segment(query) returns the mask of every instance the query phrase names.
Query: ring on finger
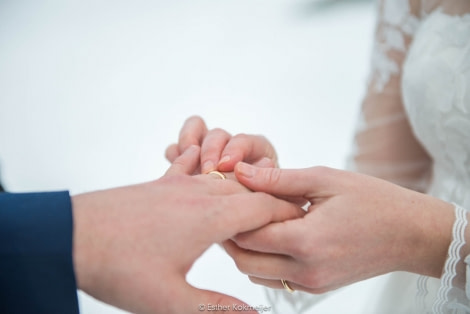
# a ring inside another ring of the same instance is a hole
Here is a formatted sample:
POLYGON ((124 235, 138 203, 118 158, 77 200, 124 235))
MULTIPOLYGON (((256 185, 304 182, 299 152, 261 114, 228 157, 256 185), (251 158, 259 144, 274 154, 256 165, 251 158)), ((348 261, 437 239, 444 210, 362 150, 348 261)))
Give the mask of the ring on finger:
POLYGON ((226 176, 221 172, 214 170, 207 173, 209 175, 214 175, 218 177, 223 180, 226 180, 226 176))
POLYGON ((293 293, 294 291, 294 289, 292 289, 286 280, 282 279, 280 279, 282 284, 285 289, 286 290, 290 293, 293 293))

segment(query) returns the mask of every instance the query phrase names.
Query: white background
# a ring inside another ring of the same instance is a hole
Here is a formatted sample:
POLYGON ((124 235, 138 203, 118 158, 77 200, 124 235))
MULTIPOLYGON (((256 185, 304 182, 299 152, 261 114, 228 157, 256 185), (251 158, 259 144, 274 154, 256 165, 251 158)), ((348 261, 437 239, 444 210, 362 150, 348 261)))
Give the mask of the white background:
MULTIPOLYGON (((0 4, 0 158, 3 181, 11 192, 66 189, 76 193, 151 180, 160 177, 168 166, 163 154, 166 146, 177 139, 179 129, 186 118, 194 114, 201 115, 210 127, 222 127, 235 134, 240 132, 262 134, 269 138, 277 150, 282 168, 297 168, 322 165, 342 168, 349 150, 358 109, 365 87, 374 21, 372 4, 366 1, 332 6, 316 6, 313 0, 208 0, 64 1, 2 0, 0 4)), ((226 292, 254 305, 267 304, 261 288, 252 284, 237 271, 232 261, 217 247, 211 247, 189 272, 188 280, 196 286, 226 292)), ((358 287, 349 288, 321 303, 315 313, 359 312, 370 285, 362 282, 358 287)), ((120 313, 80 293, 81 313, 120 313)))

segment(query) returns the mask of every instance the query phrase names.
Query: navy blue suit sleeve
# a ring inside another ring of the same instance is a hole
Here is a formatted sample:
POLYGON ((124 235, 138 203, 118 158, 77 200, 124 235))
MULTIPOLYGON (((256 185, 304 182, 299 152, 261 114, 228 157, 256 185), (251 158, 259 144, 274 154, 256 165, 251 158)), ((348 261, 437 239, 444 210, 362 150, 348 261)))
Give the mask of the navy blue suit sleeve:
POLYGON ((68 192, 49 192, 45 193, 0 193, 0 313, 11 314, 22 313, 73 314, 79 312, 72 255, 73 222, 71 200, 68 192))

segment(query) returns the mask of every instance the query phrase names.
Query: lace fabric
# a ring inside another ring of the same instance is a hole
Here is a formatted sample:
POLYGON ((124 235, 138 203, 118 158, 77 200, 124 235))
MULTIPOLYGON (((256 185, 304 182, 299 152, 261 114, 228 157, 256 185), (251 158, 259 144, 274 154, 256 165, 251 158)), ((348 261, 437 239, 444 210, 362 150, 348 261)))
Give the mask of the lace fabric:
MULTIPOLYGON (((462 288, 462 279, 465 278, 462 274, 458 274, 458 269, 466 269, 468 266, 464 268, 461 252, 466 242, 465 236, 466 230, 468 224, 467 213, 464 209, 457 205, 455 205, 455 213, 456 217, 452 232, 453 234, 453 239, 449 247, 448 256, 444 267, 444 271, 441 280, 441 285, 437 294, 437 297, 432 309, 432 313, 443 313, 456 310, 470 312, 469 300, 460 288, 462 288), (459 263, 461 267, 458 267, 459 263)), ((464 260, 468 260, 469 256, 464 260)))
POLYGON ((410 36, 414 34, 419 24, 418 18, 413 14, 409 0, 396 0, 394 1, 383 1, 379 9, 378 24, 376 38, 372 55, 372 63, 371 65, 375 91, 384 91, 385 86, 389 81, 392 75, 398 75, 400 71, 400 60, 396 60, 388 55, 392 50, 401 53, 406 52, 410 36))
MULTIPOLYGON (((426 18, 415 37, 413 45, 404 64, 403 85, 403 96, 407 112, 415 133, 433 159, 433 179, 428 192, 436 197, 461 204, 466 209, 470 209, 470 149, 468 145, 470 133, 470 93, 469 89, 470 73, 470 28, 469 1, 461 2, 460 10, 456 10, 459 1, 448 1, 437 7, 433 12, 426 14, 426 18), (450 12, 457 12, 459 15, 451 15, 450 12)), ((466 226, 465 211, 458 205, 453 241, 449 249, 449 255, 433 308, 434 313, 470 313, 469 300, 466 293, 467 279, 465 259, 469 251, 465 239, 470 239, 466 226)))
MULTIPOLYGON (((419 191, 423 191, 450 202, 457 202, 470 209, 470 146, 464 143, 470 143, 470 83, 470 32, 470 19, 467 14, 470 10, 470 1, 460 0, 424 1, 383 1, 379 8, 380 16, 376 41, 384 41, 379 52, 399 68, 392 73, 373 74, 372 81, 373 90, 369 91, 363 106, 363 116, 380 109, 368 109, 367 98, 378 92, 380 101, 374 107, 383 107, 390 94, 396 94, 394 106, 403 108, 403 116, 409 124, 408 135, 404 135, 403 131, 391 130, 392 136, 399 134, 406 136, 407 140, 402 141, 402 151, 415 151, 414 158, 405 163, 398 158, 388 164, 390 175, 380 169, 376 170, 370 168, 374 158, 358 159, 361 153, 373 150, 374 141, 381 141, 380 135, 376 133, 368 141, 356 142, 356 170, 365 170, 369 173, 419 191), (385 36, 380 34, 394 32, 394 36, 385 36), (384 78, 388 78, 379 84, 373 82, 384 78), (392 13, 396 18, 389 18, 392 13)), ((440 282, 426 277, 420 277, 416 282, 417 299, 404 302, 416 302, 420 313, 470 313, 469 300, 465 291, 466 271, 469 267, 464 263, 466 240, 470 238, 467 229, 466 210, 456 205, 456 221, 454 227, 453 241, 449 249, 449 256, 440 282)), ((370 124, 358 129, 357 136, 358 141, 363 132, 379 128, 392 129, 390 123, 370 124)), ((374 117, 376 121, 388 121, 380 114, 374 117)), ((373 71, 383 72, 386 67, 376 66, 373 71)), ((386 133, 383 138, 391 138, 386 133)), ((402 158, 408 153, 401 153, 402 158)))
POLYGON ((403 104, 401 90, 402 67, 414 34, 419 26, 418 14, 419 10, 419 5, 408 0, 383 0, 378 3, 377 12, 377 21, 368 88, 362 106, 351 156, 347 165, 348 169, 376 176, 418 191, 425 191, 428 187, 431 172, 431 159, 413 133, 403 104))
MULTIPOLYGON (((440 282, 423 276, 411 283, 417 286, 416 299, 404 302, 415 302, 419 313, 470 313, 466 279, 468 266, 464 260, 469 261, 466 239, 470 239, 467 228, 466 208, 470 208, 470 144, 470 115, 470 27, 470 1, 461 0, 425 1, 381 1, 374 54, 383 56, 372 60, 383 60, 395 66, 392 72, 390 66, 377 65, 373 67, 370 86, 362 108, 362 115, 369 118, 367 124, 359 123, 354 158, 352 162, 353 169, 383 178, 412 189, 429 193, 446 201, 460 203, 464 207, 456 206, 456 218, 452 243, 449 249, 449 256, 440 282), (384 160, 393 138, 398 135, 402 135, 400 155, 383 163, 382 167, 371 167, 379 158, 384 160), (392 115, 384 107, 396 107, 403 115, 402 130, 398 130, 397 114, 392 115), (366 132, 372 132, 366 140, 360 141, 366 132), (371 98, 378 99, 373 105, 368 103, 371 98)), ((393 311, 381 308, 386 312, 393 311)))

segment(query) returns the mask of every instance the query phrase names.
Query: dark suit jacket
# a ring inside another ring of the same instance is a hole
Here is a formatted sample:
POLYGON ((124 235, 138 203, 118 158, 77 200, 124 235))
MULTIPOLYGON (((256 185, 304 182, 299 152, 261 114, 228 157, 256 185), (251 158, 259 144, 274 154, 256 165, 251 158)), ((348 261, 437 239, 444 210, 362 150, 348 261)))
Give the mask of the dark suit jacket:
POLYGON ((72 256, 73 219, 72 214, 71 200, 68 192, 49 192, 45 193, 0 193, 0 314, 38 314, 42 313, 53 314, 74 314, 79 312, 76 289, 76 284, 72 256))

